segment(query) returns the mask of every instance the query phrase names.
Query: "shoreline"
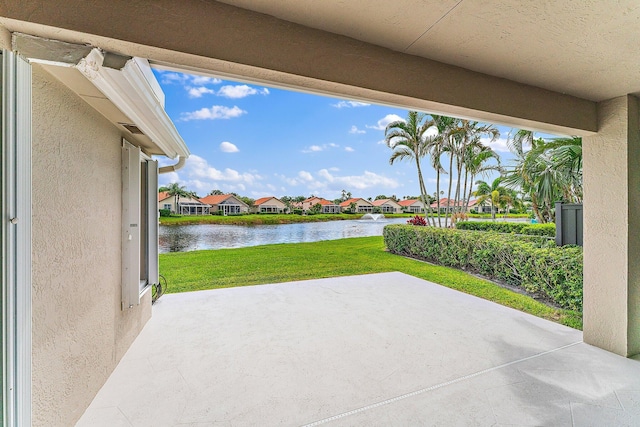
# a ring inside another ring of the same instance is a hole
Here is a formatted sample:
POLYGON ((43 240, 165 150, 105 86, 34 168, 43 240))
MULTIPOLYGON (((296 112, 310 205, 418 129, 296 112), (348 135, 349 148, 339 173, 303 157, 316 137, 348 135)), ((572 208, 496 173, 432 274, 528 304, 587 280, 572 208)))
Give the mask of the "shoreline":
MULTIPOLYGON (((335 221, 352 220, 356 220, 361 219, 364 214, 360 213, 356 214, 324 214, 308 215, 286 214, 256 214, 225 216, 216 215, 196 216, 182 216, 160 217, 160 225, 172 226, 177 225, 190 225, 211 224, 248 226, 255 225, 270 225, 335 221)), ((528 215, 519 214, 515 215, 511 214, 506 218, 502 216, 496 217, 496 221, 504 221, 505 219, 527 219, 528 215)), ((401 214, 384 214, 386 218, 413 218, 416 214, 403 213, 401 214)), ((491 220, 491 215, 486 215, 471 214, 468 219, 476 219, 491 220)), ((444 219, 444 214, 440 216, 444 219)))

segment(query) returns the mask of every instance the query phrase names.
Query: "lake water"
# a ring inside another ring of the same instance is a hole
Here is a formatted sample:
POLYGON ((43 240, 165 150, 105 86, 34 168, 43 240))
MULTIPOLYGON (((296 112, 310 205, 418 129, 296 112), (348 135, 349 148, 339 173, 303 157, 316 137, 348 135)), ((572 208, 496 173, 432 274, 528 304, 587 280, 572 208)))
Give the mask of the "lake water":
POLYGON ((203 224, 197 225, 159 226, 159 248, 161 253, 189 251, 207 249, 233 248, 268 244, 308 242, 356 237, 375 236, 381 236, 384 226, 390 224, 406 223, 409 218, 383 218, 376 220, 348 220, 308 223, 247 226, 203 224))

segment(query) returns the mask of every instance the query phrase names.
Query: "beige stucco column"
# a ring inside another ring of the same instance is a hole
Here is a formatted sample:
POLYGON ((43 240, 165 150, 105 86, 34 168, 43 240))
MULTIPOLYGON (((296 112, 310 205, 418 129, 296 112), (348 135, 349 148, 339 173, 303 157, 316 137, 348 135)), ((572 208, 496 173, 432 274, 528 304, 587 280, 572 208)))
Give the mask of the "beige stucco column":
POLYGON ((640 353, 640 132, 639 99, 633 96, 625 96, 598 103, 599 129, 596 135, 584 138, 583 145, 584 157, 584 341, 624 356, 632 356, 640 353))

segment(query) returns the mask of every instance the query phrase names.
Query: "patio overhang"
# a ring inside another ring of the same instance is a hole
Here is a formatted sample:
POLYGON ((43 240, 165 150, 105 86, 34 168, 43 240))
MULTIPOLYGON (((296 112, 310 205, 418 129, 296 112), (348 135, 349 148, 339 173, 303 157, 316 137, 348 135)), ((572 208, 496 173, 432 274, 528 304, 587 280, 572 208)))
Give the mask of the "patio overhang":
POLYGON ((172 158, 189 156, 189 150, 164 109, 164 94, 151 70, 147 59, 110 53, 94 47, 56 40, 42 38, 20 33, 12 33, 12 48, 31 61, 40 65, 79 95, 82 99, 125 132, 128 140, 140 146, 147 155, 161 155, 172 158))
POLYGON ((106 0, 101 4, 71 1, 60 7, 36 1, 31 5, 23 3, 0 5, 0 24, 10 30, 77 43, 98 46, 115 53, 146 58, 157 66, 242 80, 368 102, 374 102, 561 134, 589 135, 597 130, 595 101, 436 61, 426 57, 394 50, 352 38, 218 2, 183 1, 178 4, 169 2, 162 7, 146 7, 144 2, 119 2, 117 6, 106 0))

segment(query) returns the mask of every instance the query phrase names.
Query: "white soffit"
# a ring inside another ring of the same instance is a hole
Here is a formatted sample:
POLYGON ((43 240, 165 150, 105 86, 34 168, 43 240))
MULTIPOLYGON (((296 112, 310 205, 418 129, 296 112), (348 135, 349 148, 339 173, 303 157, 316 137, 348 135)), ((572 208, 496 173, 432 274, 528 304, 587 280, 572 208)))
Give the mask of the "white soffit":
POLYGON ((147 61, 140 58, 129 59, 122 69, 110 68, 104 65, 105 56, 99 49, 95 48, 74 67, 97 88, 136 126, 168 157, 173 158, 180 156, 189 157, 189 150, 170 119, 164 109, 164 97, 160 88, 152 73, 147 61))

